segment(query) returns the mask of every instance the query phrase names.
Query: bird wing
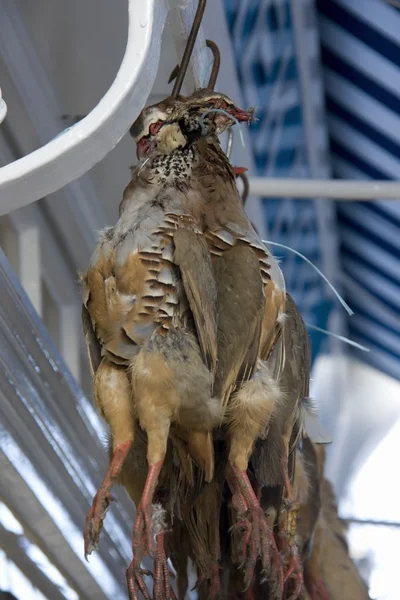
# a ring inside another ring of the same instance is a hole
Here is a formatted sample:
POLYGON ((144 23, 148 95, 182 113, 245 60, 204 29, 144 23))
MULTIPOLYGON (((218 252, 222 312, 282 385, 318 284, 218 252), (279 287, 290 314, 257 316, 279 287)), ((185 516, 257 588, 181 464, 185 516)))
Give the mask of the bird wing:
POLYGON ((173 238, 174 246, 174 261, 180 270, 185 291, 195 322, 199 343, 205 362, 211 371, 215 371, 217 356, 217 317, 218 313, 217 300, 217 288, 207 244, 202 235, 188 229, 179 229, 174 232, 173 238))
POLYGON ((227 402, 231 392, 237 384, 250 378, 256 365, 259 351, 262 321, 265 302, 259 264, 258 260, 251 248, 246 245, 234 245, 220 254, 214 254, 213 263, 218 293, 219 311, 217 344, 218 348, 218 366, 215 378, 214 393, 221 398, 223 405, 227 402))
POLYGON ((309 386, 311 367, 311 351, 309 337, 303 320, 294 300, 290 295, 286 293, 286 319, 284 327, 285 363, 282 378, 283 388, 290 400, 287 407, 287 414, 288 420, 286 430, 290 440, 289 452, 292 453, 297 446, 304 431, 304 422, 309 394, 309 386), (292 419, 288 416, 293 415, 292 419))

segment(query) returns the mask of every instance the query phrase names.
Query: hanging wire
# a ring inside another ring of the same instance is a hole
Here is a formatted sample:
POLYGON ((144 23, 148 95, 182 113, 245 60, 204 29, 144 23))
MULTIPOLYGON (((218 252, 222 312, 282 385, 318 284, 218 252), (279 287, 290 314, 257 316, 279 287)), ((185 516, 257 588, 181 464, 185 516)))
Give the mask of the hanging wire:
POLYGON ((354 313, 353 311, 349 306, 342 297, 336 289, 330 282, 324 274, 320 271, 317 266, 305 256, 299 252, 290 247, 283 244, 266 240, 262 240, 264 244, 280 247, 290 251, 300 257, 313 267, 314 269, 327 284, 336 296, 339 301, 351 317, 354 313))
POLYGON ((306 323, 306 327, 308 328, 335 338, 347 344, 357 348, 362 351, 366 352, 370 352, 370 348, 362 345, 346 337, 324 329, 317 326, 306 323))
POLYGON ((197 37, 203 16, 206 4, 206 0, 199 0, 198 6, 196 12, 189 35, 188 36, 183 56, 178 71, 171 96, 171 98, 176 99, 180 92, 184 79, 197 37))

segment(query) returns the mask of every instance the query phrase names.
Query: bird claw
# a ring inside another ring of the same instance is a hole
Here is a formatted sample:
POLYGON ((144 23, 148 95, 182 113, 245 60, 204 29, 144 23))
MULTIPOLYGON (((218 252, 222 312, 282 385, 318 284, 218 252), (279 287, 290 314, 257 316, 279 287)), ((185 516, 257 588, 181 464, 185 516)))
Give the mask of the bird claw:
POLYGON ((220 592, 220 572, 222 568, 217 562, 213 564, 211 571, 211 576, 212 577, 208 578, 203 574, 198 577, 196 584, 191 591, 198 591, 202 584, 206 581, 210 580, 210 584, 208 592, 207 600, 215 600, 218 596, 220 592))
POLYGON ((109 490, 103 490, 101 487, 94 497, 92 505, 87 514, 84 533, 84 540, 85 556, 86 560, 93 551, 97 549, 100 535, 106 513, 110 504, 114 499, 109 490))
POLYGON ((237 468, 231 467, 227 474, 228 483, 232 493, 232 504, 238 511, 238 521, 235 527, 243 530, 238 552, 238 558, 242 568, 245 587, 245 592, 250 586, 254 575, 257 559, 261 559, 261 569, 264 576, 277 590, 277 597, 281 598, 283 591, 283 579, 281 557, 275 542, 273 533, 269 527, 266 517, 255 494, 252 486, 245 471, 241 471, 237 468))
POLYGON ((142 593, 144 600, 151 600, 151 597, 144 579, 144 576, 154 576, 149 570, 143 569, 140 566, 140 561, 138 562, 136 558, 134 558, 128 568, 126 573, 129 598, 129 600, 139 600, 138 592, 140 591, 142 593))
POLYGON ((247 560, 245 564, 245 579, 246 590, 250 585, 253 578, 254 572, 258 556, 261 560, 262 574, 271 582, 276 582, 276 586, 277 590, 283 587, 283 581, 280 555, 276 546, 273 534, 269 527, 261 507, 254 507, 251 513, 252 519, 250 523, 249 541, 247 545, 247 560))
POLYGON ((301 561, 298 555, 297 548, 295 541, 296 529, 296 521, 299 505, 289 499, 285 499, 283 509, 279 520, 278 529, 278 543, 283 555, 283 559, 284 563, 288 564, 284 578, 284 582, 287 600, 297 600, 303 597, 304 591, 304 584, 303 569, 301 561), (289 590, 291 594, 288 594, 289 584, 290 580, 292 583, 289 590))
POLYGON ((293 581, 294 585, 290 595, 287 596, 287 600, 297 600, 303 597, 304 589, 303 568, 295 547, 292 547, 292 553, 290 563, 284 577, 285 588, 288 588, 289 581, 293 581))
POLYGON ((165 548, 165 532, 163 531, 156 535, 156 544, 154 578, 154 587, 153 585, 154 600, 177 600, 175 593, 170 584, 170 577, 174 575, 169 570, 168 560, 165 548))

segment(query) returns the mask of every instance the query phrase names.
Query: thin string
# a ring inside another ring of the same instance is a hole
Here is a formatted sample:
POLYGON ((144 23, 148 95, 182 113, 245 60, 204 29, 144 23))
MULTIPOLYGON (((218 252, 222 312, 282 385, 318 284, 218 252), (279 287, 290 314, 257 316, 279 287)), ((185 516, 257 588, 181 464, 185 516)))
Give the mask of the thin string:
POLYGON ((314 269, 327 284, 336 296, 349 315, 352 316, 354 312, 345 301, 339 293, 326 277, 309 259, 299 252, 290 247, 283 244, 266 240, 262 240, 265 244, 279 247, 283 248, 292 252, 300 257, 313 267, 314 269))
POLYGON ((334 333, 330 331, 326 330, 314 325, 308 324, 306 322, 306 326, 310 329, 312 329, 318 332, 328 335, 344 342, 361 350, 365 352, 370 352, 370 348, 364 346, 358 343, 343 336, 334 333))
POLYGON ((205 137, 208 133, 207 128, 204 121, 205 116, 210 113, 218 113, 223 114, 236 123, 239 127, 239 133, 242 145, 245 149, 245 145, 243 133, 240 127, 240 122, 233 115, 229 114, 226 110, 214 108, 211 108, 204 112, 200 120, 200 124, 202 131, 202 133, 205 137))

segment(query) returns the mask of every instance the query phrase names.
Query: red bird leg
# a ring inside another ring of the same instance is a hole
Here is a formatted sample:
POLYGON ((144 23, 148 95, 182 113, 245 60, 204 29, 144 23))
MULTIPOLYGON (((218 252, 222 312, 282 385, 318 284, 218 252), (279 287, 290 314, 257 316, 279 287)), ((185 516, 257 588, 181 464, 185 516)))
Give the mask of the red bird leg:
POLYGON ((257 596, 259 595, 259 592, 257 584, 257 578, 255 572, 253 575, 252 581, 249 588, 248 589, 245 593, 244 598, 244 600, 257 600, 257 596))
POLYGON ((153 576, 153 574, 149 571, 141 568, 137 569, 135 565, 135 561, 133 560, 128 568, 126 573, 127 581, 127 586, 128 590, 129 600, 139 600, 138 589, 139 589, 143 596, 144 600, 152 600, 146 584, 144 580, 144 576, 153 576))
POLYGON ((172 587, 170 584, 170 580, 171 574, 169 570, 168 560, 165 548, 165 531, 162 531, 156 534, 156 547, 155 558, 154 581, 153 591, 154 595, 154 600, 177 600, 176 596, 172 587))
POLYGON ((144 488, 140 502, 137 508, 136 518, 134 526, 133 539, 133 551, 134 555, 133 560, 127 572, 127 577, 129 596, 130 600, 137 600, 137 590, 136 586, 138 586, 146 600, 149 595, 143 577, 143 572, 140 566, 143 557, 150 554, 152 550, 152 533, 151 512, 152 502, 158 479, 164 460, 164 458, 150 466, 148 472, 144 488), (146 589, 147 597, 143 590, 146 589))
POLYGON ((220 572, 221 568, 218 563, 214 563, 212 569, 210 585, 208 597, 208 600, 215 600, 219 595, 221 586, 220 581, 220 572))
POLYGON ((270 574, 269 581, 276 586, 277 591, 281 593, 282 587, 282 571, 280 557, 273 534, 268 525, 265 515, 255 494, 246 472, 229 464, 228 468, 230 472, 227 479, 232 493, 232 502, 234 506, 241 506, 247 505, 249 515, 245 516, 239 514, 239 518, 243 523, 247 521, 245 527, 246 559, 244 565, 244 580, 246 589, 250 586, 253 576, 258 557, 261 559, 262 571, 270 574))
POLYGON ((84 537, 85 557, 87 557, 97 546, 105 515, 110 503, 113 499, 110 492, 113 485, 116 481, 120 473, 123 464, 132 446, 133 441, 127 441, 116 446, 113 453, 107 472, 99 489, 95 496, 91 507, 87 515, 84 533, 84 537))
MULTIPOLYGON (((220 581, 220 575, 221 567, 216 561, 211 568, 211 577, 209 579, 210 583, 208 589, 207 600, 214 600, 219 597, 220 589, 221 586, 220 581)), ((197 580, 196 584, 191 591, 195 590, 199 590, 201 586, 208 579, 205 575, 200 575, 197 580)))
POLYGON ((281 461, 284 486, 284 504, 278 522, 278 544, 287 566, 284 576, 285 589, 289 588, 289 581, 292 582, 290 595, 287 600, 295 600, 302 596, 304 587, 303 569, 301 561, 298 555, 295 539, 297 514, 299 506, 294 503, 293 489, 289 479, 287 468, 287 464, 284 458, 281 461))

